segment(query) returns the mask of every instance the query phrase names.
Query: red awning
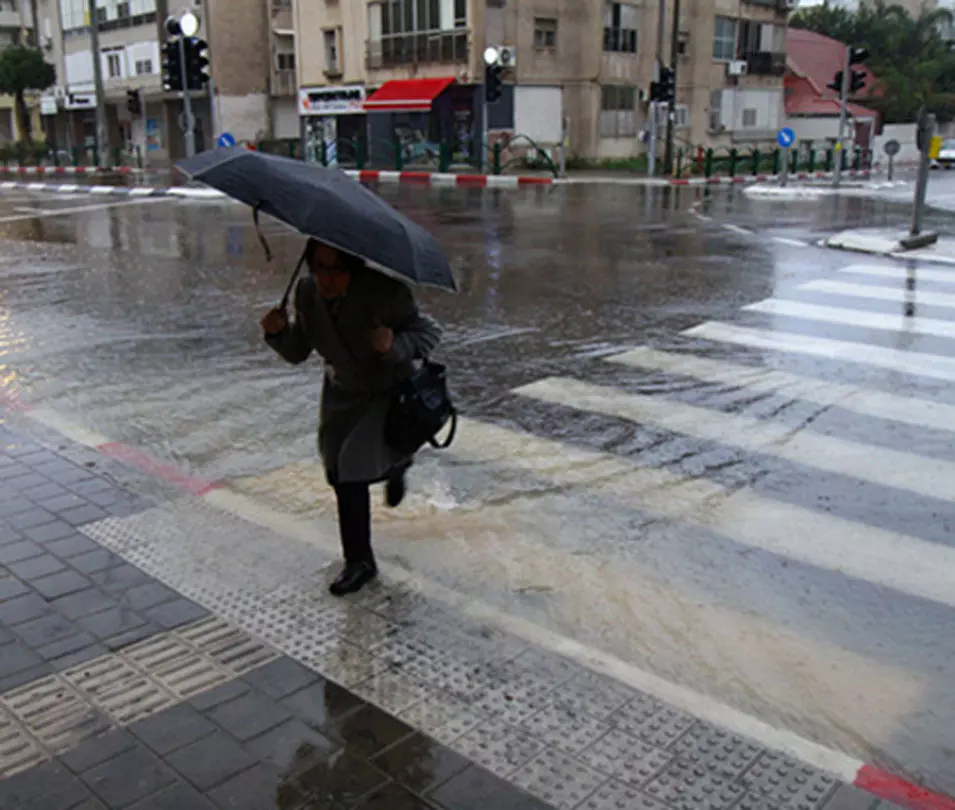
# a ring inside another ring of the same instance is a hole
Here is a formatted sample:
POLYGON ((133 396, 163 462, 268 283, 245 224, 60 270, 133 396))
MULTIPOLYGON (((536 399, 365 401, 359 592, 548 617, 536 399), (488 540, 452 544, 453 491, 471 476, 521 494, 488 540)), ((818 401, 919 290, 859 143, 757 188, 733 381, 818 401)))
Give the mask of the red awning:
POLYGON ((430 111, 434 99, 456 80, 452 78, 393 80, 387 82, 365 100, 364 109, 370 112, 381 111, 389 112, 404 111, 430 111))

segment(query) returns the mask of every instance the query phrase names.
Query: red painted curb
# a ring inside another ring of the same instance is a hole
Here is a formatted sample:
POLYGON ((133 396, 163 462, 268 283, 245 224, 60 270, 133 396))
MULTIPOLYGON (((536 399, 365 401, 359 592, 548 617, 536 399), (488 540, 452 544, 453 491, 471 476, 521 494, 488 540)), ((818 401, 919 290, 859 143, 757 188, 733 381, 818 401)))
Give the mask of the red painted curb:
POLYGON ((488 183, 488 177, 485 175, 456 175, 455 182, 456 186, 477 187, 486 187, 488 183))
POLYGON ((887 801, 897 804, 910 810, 955 810, 955 799, 938 794, 868 765, 864 765, 857 775, 854 786, 887 801))
POLYGON ((402 171, 399 176, 401 182, 422 183, 430 183, 431 173, 420 171, 410 172, 412 171, 402 171))
POLYGON ((518 185, 553 185, 553 178, 547 177, 523 176, 518 176, 518 185))
POLYGON ((105 455, 123 462, 159 479, 180 487, 193 495, 202 496, 219 487, 218 483, 208 481, 185 473, 174 466, 157 460, 150 456, 132 447, 119 442, 110 442, 94 448, 105 455))

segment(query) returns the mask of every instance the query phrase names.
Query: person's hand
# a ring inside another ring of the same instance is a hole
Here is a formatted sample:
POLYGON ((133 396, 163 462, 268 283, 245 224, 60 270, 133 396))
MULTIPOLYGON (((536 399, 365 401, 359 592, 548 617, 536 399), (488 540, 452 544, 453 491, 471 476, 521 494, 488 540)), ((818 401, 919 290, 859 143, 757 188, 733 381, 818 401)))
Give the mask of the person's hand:
POLYGON ((388 327, 378 325, 372 331, 370 337, 372 347, 375 352, 381 354, 387 354, 391 349, 393 344, 394 336, 393 330, 388 327))
POLYGON ((281 308, 274 308, 267 313, 261 320, 261 327, 267 335, 276 334, 284 330, 288 325, 288 317, 286 311, 281 308))

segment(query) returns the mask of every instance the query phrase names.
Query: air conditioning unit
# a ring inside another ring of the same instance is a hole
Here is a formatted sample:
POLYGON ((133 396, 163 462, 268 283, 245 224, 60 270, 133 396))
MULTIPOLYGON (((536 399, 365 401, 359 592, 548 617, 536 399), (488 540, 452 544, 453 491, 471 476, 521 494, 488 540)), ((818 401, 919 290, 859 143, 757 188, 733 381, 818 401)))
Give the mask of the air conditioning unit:
POLYGON ((512 46, 503 46, 499 48, 499 60, 498 64, 505 69, 514 69, 516 66, 516 49, 512 46))
POLYGON ((744 60, 736 60, 728 62, 726 71, 728 76, 742 76, 748 74, 748 62, 744 60))

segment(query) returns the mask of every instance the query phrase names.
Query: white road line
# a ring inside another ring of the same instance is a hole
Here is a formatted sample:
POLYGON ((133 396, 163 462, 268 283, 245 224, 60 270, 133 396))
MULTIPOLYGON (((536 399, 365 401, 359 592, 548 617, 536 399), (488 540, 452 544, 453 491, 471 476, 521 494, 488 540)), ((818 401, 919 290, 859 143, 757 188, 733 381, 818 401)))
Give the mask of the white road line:
POLYGON ((795 431, 789 426, 687 405, 668 399, 625 393, 613 388, 594 385, 573 379, 550 377, 516 389, 515 393, 537 400, 592 413, 604 414, 745 450, 777 457, 793 463, 944 501, 955 500, 955 464, 903 452, 820 435, 803 430, 795 431))
POLYGON ((841 272, 897 280, 903 280, 910 276, 919 281, 927 281, 944 284, 955 284, 955 271, 929 269, 918 267, 911 271, 906 268, 900 267, 869 266, 861 265, 853 265, 842 268, 841 272))
POLYGON ((109 203, 46 210, 40 213, 4 217, 0 217, 0 224, 41 218, 92 212, 118 207, 140 205, 161 202, 169 198, 156 197, 158 198, 140 198, 133 200, 125 200, 109 203))
POLYGON ((772 237, 772 240, 778 243, 798 247, 807 247, 809 243, 802 241, 788 238, 784 237, 777 237, 772 237))
POLYGON ((955 308, 955 294, 942 293, 917 289, 909 292, 901 286, 892 288, 820 279, 800 285, 799 289, 829 293, 849 297, 857 297, 903 304, 909 301, 916 305, 933 306, 947 308, 955 308))
POLYGON ((682 334, 694 337, 752 347, 806 355, 841 361, 865 364, 901 373, 917 375, 947 381, 955 381, 955 357, 916 352, 852 342, 812 337, 800 334, 751 328, 713 321, 685 330, 682 334))
POLYGON ((723 227, 728 230, 732 231, 736 233, 744 235, 749 236, 753 235, 753 231, 749 230, 733 224, 724 224, 723 227))
POLYGON ((955 406, 805 377, 770 368, 750 366, 645 348, 639 348, 632 351, 606 358, 607 361, 631 367, 689 376, 702 381, 746 389, 750 391, 776 394, 787 398, 807 400, 821 405, 834 406, 863 415, 938 430, 955 431, 955 406))
POLYGON ((935 336, 947 338, 955 338, 955 321, 951 321, 918 317, 906 317, 902 314, 890 315, 772 298, 742 307, 744 311, 758 312, 777 316, 797 318, 834 324, 896 332, 900 334, 914 334, 935 336))

